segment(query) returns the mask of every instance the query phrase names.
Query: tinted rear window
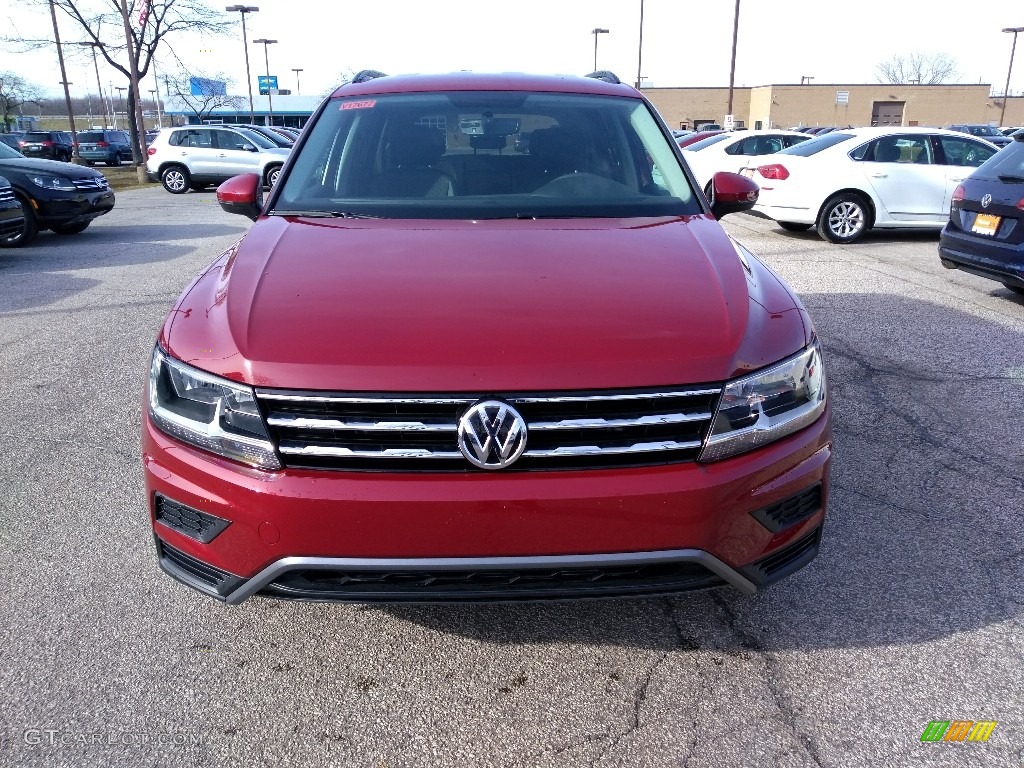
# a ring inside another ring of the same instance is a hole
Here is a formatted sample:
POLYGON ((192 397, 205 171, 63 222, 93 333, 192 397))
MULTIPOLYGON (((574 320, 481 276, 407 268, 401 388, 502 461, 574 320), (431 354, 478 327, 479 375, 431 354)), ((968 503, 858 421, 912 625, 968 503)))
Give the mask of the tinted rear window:
POLYGON ((972 178, 998 179, 1000 175, 1024 177, 1024 142, 1015 140, 1004 148, 993 155, 972 173, 972 178))
POLYGON ((47 141, 51 140, 51 135, 47 132, 29 132, 24 135, 22 140, 27 141, 47 141))
POLYGON ((104 135, 102 132, 92 131, 87 132, 80 132, 77 134, 80 143, 94 143, 104 141, 104 135))
POLYGON ((853 134, 843 133, 837 131, 826 134, 819 137, 815 137, 796 145, 782 150, 777 154, 786 155, 810 156, 819 152, 853 138, 853 134))

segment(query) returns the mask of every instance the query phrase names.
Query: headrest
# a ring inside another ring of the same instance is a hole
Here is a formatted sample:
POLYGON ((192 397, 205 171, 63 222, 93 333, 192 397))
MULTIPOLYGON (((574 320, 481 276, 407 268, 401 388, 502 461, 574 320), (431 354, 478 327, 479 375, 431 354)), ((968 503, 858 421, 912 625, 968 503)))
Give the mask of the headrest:
POLYGON ((392 165, 405 167, 428 166, 436 161, 446 152, 446 133, 441 129, 412 124, 398 127, 392 132, 389 144, 389 157, 392 165))

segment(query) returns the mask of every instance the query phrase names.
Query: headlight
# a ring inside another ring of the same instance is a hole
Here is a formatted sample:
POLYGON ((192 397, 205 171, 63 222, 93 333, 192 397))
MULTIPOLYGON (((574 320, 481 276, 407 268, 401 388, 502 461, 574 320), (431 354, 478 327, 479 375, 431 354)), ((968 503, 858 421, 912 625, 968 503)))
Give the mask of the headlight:
POLYGON ((752 375, 728 383, 723 392, 709 436, 699 457, 699 461, 712 462, 751 450, 791 434, 813 423, 824 413, 826 401, 826 385, 819 346, 816 341, 799 354, 783 362, 752 375))
POLYGON ((157 347, 152 358, 149 385, 148 412, 154 424, 169 435, 182 441, 230 459, 263 469, 281 469, 280 464, 257 406, 253 389, 198 370, 167 356, 157 347))
POLYGON ((77 189, 70 180, 61 177, 43 174, 35 174, 28 177, 31 182, 37 186, 45 189, 65 191, 74 191, 77 189))

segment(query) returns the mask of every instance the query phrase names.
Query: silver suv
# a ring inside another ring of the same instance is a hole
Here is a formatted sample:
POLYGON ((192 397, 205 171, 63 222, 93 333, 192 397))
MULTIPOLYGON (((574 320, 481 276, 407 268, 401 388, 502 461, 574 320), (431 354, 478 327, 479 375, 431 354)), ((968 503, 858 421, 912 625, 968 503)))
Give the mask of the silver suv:
POLYGON ((267 186, 273 186, 290 150, 277 147, 268 139, 252 131, 223 125, 211 126, 194 125, 161 130, 148 149, 147 172, 151 181, 159 180, 167 191, 180 195, 191 189, 198 191, 212 184, 218 184, 236 175, 247 173, 259 173, 267 186))

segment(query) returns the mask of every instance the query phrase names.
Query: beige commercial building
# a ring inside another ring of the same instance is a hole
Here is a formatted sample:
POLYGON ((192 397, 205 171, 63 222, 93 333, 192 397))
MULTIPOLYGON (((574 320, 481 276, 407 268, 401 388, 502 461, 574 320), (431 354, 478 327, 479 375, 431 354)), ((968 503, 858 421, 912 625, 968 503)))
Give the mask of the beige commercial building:
MULTIPOLYGON (((819 125, 826 126, 915 125, 939 127, 955 123, 975 123, 999 125, 1003 99, 990 96, 991 86, 987 84, 965 85, 813 84, 801 85, 774 84, 745 88, 734 88, 733 113, 737 126, 753 129, 819 125)), ((707 123, 723 124, 728 104, 728 87, 659 88, 651 87, 642 89, 671 127, 693 129, 707 123)), ((1003 125, 1024 126, 1024 97, 1010 97, 1007 101, 1003 125)))

